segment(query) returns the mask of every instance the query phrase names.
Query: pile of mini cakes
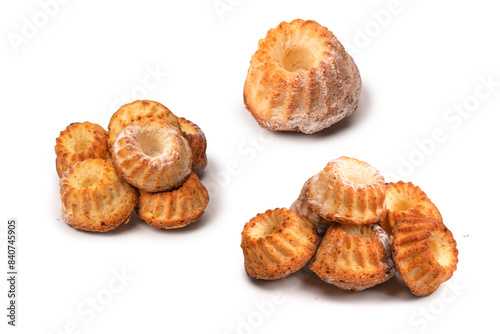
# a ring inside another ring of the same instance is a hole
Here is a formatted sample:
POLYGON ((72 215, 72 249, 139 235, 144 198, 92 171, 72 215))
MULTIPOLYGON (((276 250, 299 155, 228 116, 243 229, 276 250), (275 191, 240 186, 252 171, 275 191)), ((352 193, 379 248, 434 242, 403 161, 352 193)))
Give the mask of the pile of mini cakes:
POLYGON ((360 291, 386 281, 398 273, 414 295, 428 296, 453 275, 458 263, 456 243, 451 232, 444 224, 438 209, 420 188, 410 183, 399 182, 386 184, 383 177, 377 169, 362 161, 347 157, 342 157, 329 162, 323 170, 306 181, 298 198, 289 209, 285 208, 270 210, 251 219, 243 229, 241 246, 243 250, 246 270, 249 276, 259 279, 271 280, 285 277, 299 270, 308 263, 308 267, 324 281, 346 290, 360 291))
POLYGON ((168 229, 183 227, 199 219, 207 206, 209 198, 207 191, 195 173, 205 168, 207 164, 206 149, 207 145, 205 135, 197 125, 186 119, 176 116, 162 104, 153 101, 139 100, 123 106, 112 116, 107 131, 97 124, 87 122, 70 124, 56 140, 56 167, 60 180, 60 191, 62 206, 62 217, 67 224, 80 230, 102 232, 113 230, 121 224, 129 221, 131 213, 135 209, 138 216, 154 227, 168 229))

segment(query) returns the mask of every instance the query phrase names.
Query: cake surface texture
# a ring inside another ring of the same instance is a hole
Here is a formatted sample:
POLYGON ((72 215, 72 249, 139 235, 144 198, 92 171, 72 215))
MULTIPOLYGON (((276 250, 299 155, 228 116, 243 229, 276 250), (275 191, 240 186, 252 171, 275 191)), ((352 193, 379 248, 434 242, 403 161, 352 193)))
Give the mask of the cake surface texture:
POLYGON ((117 137, 111 149, 113 162, 117 170, 130 184, 144 191, 153 192, 164 191, 181 186, 191 173, 192 159, 192 154, 188 143, 179 130, 168 122, 158 118, 153 119, 148 118, 137 121, 123 129, 117 137))
POLYGON ((61 178, 64 172, 70 167, 77 163, 90 158, 101 158, 110 161, 110 157, 107 145, 108 139, 107 131, 99 125, 93 123, 87 122, 79 123, 71 123, 64 131, 61 131, 60 135, 56 140, 55 150, 56 156, 56 169, 59 177, 61 178))
POLYGON ((183 227, 197 220, 202 216, 204 211, 208 204, 209 196, 207 191, 195 173, 191 173, 190 177, 177 189, 170 191, 150 193, 141 190, 138 204, 136 210, 138 216, 144 220, 150 225, 159 228, 170 229, 183 227))
POLYGON ((280 279, 300 270, 310 259, 314 255, 319 239, 313 224, 287 208, 279 208, 259 214, 246 223, 242 232, 241 247, 243 251, 245 267, 248 275, 254 278, 268 280, 280 279))
POLYGON ((394 264, 391 257, 389 238, 383 229, 376 224, 366 225, 355 225, 333 224, 327 231, 315 255, 309 264, 309 268, 314 272, 324 281, 346 290, 360 291, 386 281, 395 274, 394 264))
POLYGON ((257 50, 252 58, 244 86, 244 103, 260 126, 269 130, 288 131, 297 131, 310 134, 328 127, 353 113, 357 109, 362 84, 357 66, 333 33, 315 21, 297 19, 290 22, 283 22, 273 29, 269 30, 265 38, 259 41, 257 50))
POLYGON ((386 187, 386 196, 385 200, 387 212, 385 217, 381 220, 380 224, 390 236, 392 231, 398 221, 403 218, 410 217, 427 217, 434 220, 439 221, 443 220, 439 211, 422 189, 410 182, 407 183, 400 181, 396 183, 388 183, 386 187))
POLYGON ((414 217, 400 219, 394 228, 392 238, 392 249, 393 257, 398 273, 414 295, 421 296, 426 296, 431 294, 444 282, 451 278, 454 272, 457 268, 458 260, 458 251, 456 247, 456 242, 451 232, 442 222, 423 217, 414 217))
POLYGON ((324 169, 311 179, 309 186, 306 191, 306 198, 313 211, 325 220, 355 225, 377 223, 386 214, 384 199, 385 201, 385 182, 383 177, 378 170, 365 162, 355 159, 347 157, 341 157, 329 162, 324 169))
POLYGON ((207 156, 206 152, 207 146, 207 141, 205 136, 202 130, 194 123, 182 117, 178 117, 179 122, 182 133, 188 142, 190 146, 192 152, 193 158, 192 170, 195 172, 202 170, 206 167, 207 163, 207 156))
POLYGON ((324 219, 315 212, 308 203, 306 196, 307 189, 309 188, 310 182, 313 179, 311 178, 305 182, 298 198, 294 201, 290 207, 290 210, 294 211, 314 224, 319 235, 323 235, 333 222, 328 220, 324 219))
POLYGON ((134 122, 149 118, 159 118, 164 120, 171 125, 180 130, 180 125, 177 118, 169 109, 159 102, 146 100, 138 100, 122 106, 112 116, 108 126, 109 135, 108 146, 111 147, 122 129, 134 123, 134 122))
POLYGON ((60 180, 60 191, 62 207, 62 216, 65 222, 71 226, 81 230, 103 232, 115 229, 120 224, 128 221, 132 212, 138 201, 138 194, 136 189, 120 178, 112 164, 102 159, 96 159, 90 158, 76 164, 69 168, 60 180))

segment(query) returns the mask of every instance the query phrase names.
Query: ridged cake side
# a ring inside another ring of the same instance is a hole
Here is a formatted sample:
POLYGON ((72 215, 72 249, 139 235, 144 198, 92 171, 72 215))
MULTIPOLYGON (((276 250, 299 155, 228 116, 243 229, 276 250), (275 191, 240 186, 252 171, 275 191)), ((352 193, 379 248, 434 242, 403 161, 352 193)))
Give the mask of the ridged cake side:
POLYGON ((159 119, 138 121, 122 130, 116 139, 111 149, 113 162, 118 172, 132 185, 142 190, 150 192, 166 191, 179 186, 191 175, 192 154, 188 143, 179 130, 163 120, 159 119))
POLYGON ((207 163, 207 156, 206 152, 207 146, 207 141, 205 136, 202 130, 194 123, 182 117, 178 117, 179 122, 182 133, 184 137, 188 142, 190 146, 193 156, 193 160, 192 169, 195 172, 202 170, 206 167, 207 163))
POLYGON ((402 218, 396 225, 393 231, 392 240, 392 248, 393 258, 398 272, 413 294, 419 296, 426 296, 432 293, 444 282, 453 276, 453 272, 457 269, 458 259, 458 251, 456 247, 456 242, 450 230, 441 222, 425 218, 402 218))
POLYGON ((138 200, 137 190, 120 178, 111 164, 102 159, 88 159, 71 166, 60 180, 60 190, 63 219, 70 225, 81 230, 102 232, 112 230, 122 223, 128 220, 138 200))
POLYGON ((394 264, 391 258, 388 236, 382 228, 376 224, 355 226, 351 225, 334 224, 327 231, 315 255, 309 264, 309 268, 313 271, 324 281, 346 290, 360 291, 369 288, 386 281, 395 274, 394 264))
POLYGON ((72 123, 63 131, 61 131, 60 135, 56 140, 55 150, 56 156, 56 169, 59 177, 61 178, 63 174, 68 168, 81 161, 91 158, 101 158, 106 160, 110 160, 110 156, 107 145, 108 138, 107 131, 98 124, 88 122, 78 123, 80 122, 72 123))
POLYGON ((242 238, 241 247, 243 251, 245 262, 245 268, 249 276, 259 279, 272 280, 285 277, 301 269, 309 260, 314 255, 318 242, 318 237, 314 225, 294 212, 285 208, 265 211, 250 220, 245 226, 242 232, 242 238))
POLYGON ((389 235, 392 234, 392 230, 398 221, 403 218, 410 217, 425 217, 442 222, 443 220, 441 215, 437 207, 432 202, 426 194, 420 187, 414 185, 410 182, 407 183, 400 181, 396 183, 388 183, 386 189, 386 196, 385 201, 387 213, 380 223, 389 235))
POLYGON ((337 159, 330 161, 323 170, 311 179, 310 184, 306 192, 306 197, 309 204, 314 211, 325 220, 333 221, 357 225, 376 223, 385 215, 385 182, 383 177, 378 170, 366 163, 352 158, 342 157, 337 159))
POLYGON ((109 134, 108 145, 110 149, 122 129, 142 119, 153 118, 158 118, 163 120, 180 130, 180 125, 177 118, 169 109, 159 102, 146 100, 137 100, 121 107, 114 113, 109 123, 108 128, 109 134))
POLYGON ((290 22, 282 22, 278 27, 269 30, 265 38, 259 41, 258 49, 252 57, 244 87, 244 101, 247 108, 261 126, 269 130, 294 131, 312 133, 322 130, 354 112, 357 108, 361 87, 361 80, 357 66, 333 33, 314 21, 297 19, 290 22))
POLYGON ((208 204, 209 198, 208 192, 202 184, 196 174, 192 173, 186 181, 179 189, 166 192, 149 193, 144 191, 140 191, 140 195, 139 202, 136 208, 137 215, 145 220, 150 225, 159 228, 170 229, 183 227, 199 219, 203 213, 208 204))

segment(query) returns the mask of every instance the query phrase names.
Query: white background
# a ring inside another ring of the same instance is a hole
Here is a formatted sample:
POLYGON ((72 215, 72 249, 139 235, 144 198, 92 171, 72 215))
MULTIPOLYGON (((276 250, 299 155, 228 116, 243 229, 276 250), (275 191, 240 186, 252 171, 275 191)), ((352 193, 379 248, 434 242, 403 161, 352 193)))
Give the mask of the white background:
POLYGON ((500 185, 498 163, 500 87, 499 6, 493 1, 399 1, 291 1, 70 1, 52 8, 49 18, 38 1, 3 1, 0 6, 1 40, 0 84, 2 121, 1 266, 6 273, 6 220, 12 216, 19 220, 18 328, 6 326, 7 284, 3 278, 0 285, 2 332, 36 333, 254 333, 343 332, 410 333, 480 332, 496 328, 497 308, 485 306, 498 301, 497 277, 499 222, 497 211, 500 185), (307 270, 283 280, 262 283, 249 278, 244 270, 239 236, 245 222, 260 212, 277 207, 287 207, 296 199, 303 183, 330 160, 343 155, 361 159, 378 168, 388 181, 410 180, 421 187, 437 205, 457 241, 460 253, 457 273, 428 298, 417 298, 396 278, 374 288, 355 294, 324 283, 307 270), (61 219, 54 149, 55 139, 70 122, 92 121, 106 127, 112 114, 121 104, 132 101, 132 96, 156 100, 202 127, 208 139, 209 166, 201 177, 212 195, 203 219, 186 228, 174 231, 157 230, 134 217, 130 223, 106 234, 80 232, 66 225, 61 219), (313 19, 328 27, 348 49, 360 69, 363 85, 359 109, 353 116, 315 135, 264 132, 243 107, 242 92, 250 58, 268 29, 296 18, 313 19), (142 87, 151 70, 162 72, 157 79, 142 87), (229 4, 225 11, 215 10, 214 3, 229 4), (26 29, 27 21, 38 25, 37 31, 26 29), (91 300, 96 298, 98 311, 92 311, 91 300), (114 278, 124 271, 125 283, 114 278), (10 40, 24 38, 17 47, 10 40), (495 85, 485 86, 481 80, 493 81, 495 85), (429 142, 437 132, 439 142, 429 142), (463 117, 455 111, 464 108, 463 117))

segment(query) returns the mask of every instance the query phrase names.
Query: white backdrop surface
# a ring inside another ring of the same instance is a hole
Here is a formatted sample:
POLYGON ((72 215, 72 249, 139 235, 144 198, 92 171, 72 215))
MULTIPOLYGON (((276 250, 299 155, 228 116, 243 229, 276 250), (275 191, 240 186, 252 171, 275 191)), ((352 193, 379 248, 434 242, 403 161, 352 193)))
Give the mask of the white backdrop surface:
POLYGON ((2 268, 6 268, 6 221, 13 217, 18 219, 18 316, 16 328, 7 325, 7 281, 0 282, 3 333, 82 333, 267 333, 332 332, 420 333, 481 332, 496 327, 497 309, 486 306, 500 298, 496 284, 500 222, 495 209, 500 199, 499 158, 500 57, 498 3, 491 1, 378 0, 374 1, 257 1, 237 0, 175 1, 79 1, 33 0, 0 3, 1 54, 0 79, 2 127, 1 248, 2 268), (345 155, 360 159, 378 168, 388 181, 410 180, 421 187, 438 207, 456 239, 460 253, 457 273, 430 297, 415 298, 398 278, 356 294, 325 284, 307 269, 279 281, 263 282, 248 278, 244 270, 239 236, 245 222, 266 209, 289 206, 298 195, 303 183, 332 159, 345 155), (210 204, 201 220, 183 229, 169 232, 152 228, 134 216, 129 224, 105 234, 80 232, 66 225, 61 218, 54 148, 56 136, 71 122, 92 121, 105 127, 117 107, 138 98, 153 99, 165 104, 176 114, 195 121, 207 135, 209 164, 201 178, 210 191, 210 204), (243 106, 242 90, 250 58, 268 29, 296 18, 313 19, 329 28, 347 48, 359 67, 363 83, 359 109, 354 115, 318 134, 272 133, 260 128, 243 106))

